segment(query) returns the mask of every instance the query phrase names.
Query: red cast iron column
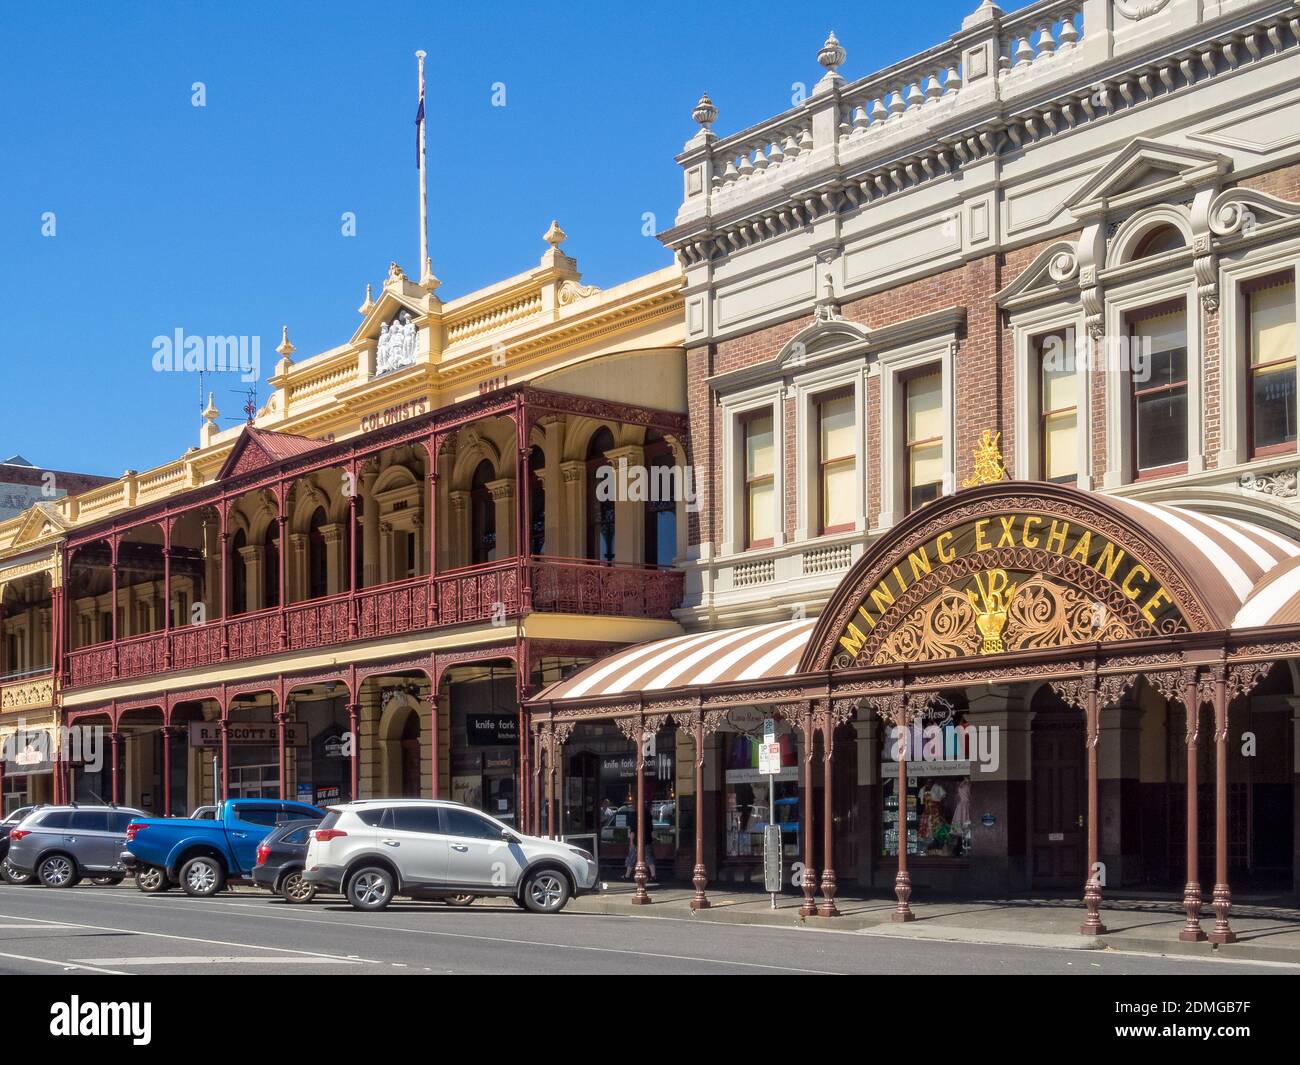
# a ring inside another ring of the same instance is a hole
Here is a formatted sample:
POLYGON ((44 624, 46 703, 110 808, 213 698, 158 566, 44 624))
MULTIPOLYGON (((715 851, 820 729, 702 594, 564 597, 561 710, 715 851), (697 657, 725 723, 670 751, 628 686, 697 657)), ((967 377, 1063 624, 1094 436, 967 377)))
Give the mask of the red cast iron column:
POLYGON ((361 739, 359 734, 360 712, 360 703, 348 703, 349 727, 351 742, 350 777, 351 797, 354 801, 360 798, 360 771, 361 739))
POLYGON ((815 899, 817 879, 813 847, 813 833, 814 829, 812 777, 814 740, 814 717, 811 703, 804 703, 797 710, 792 724, 803 727, 803 748, 801 760, 802 775, 801 832, 803 838, 804 864, 800 886, 805 898, 798 913, 804 917, 816 915, 817 909, 815 899))
POLYGON ((230 750, 229 741, 229 727, 227 719, 224 715, 220 722, 221 746, 221 800, 229 799, 230 793, 229 754, 230 750))
POLYGON ((645 733, 642 717, 637 717, 636 722, 636 799, 637 809, 636 816, 637 852, 634 874, 635 889, 631 902, 635 905, 647 904, 651 901, 646 888, 648 877, 648 868, 645 858, 645 820, 644 773, 645 733))
POLYGON ((110 735, 111 761, 111 789, 112 803, 117 806, 121 803, 120 744, 120 735, 114 723, 114 728, 110 735))
POLYGON ((704 861, 704 788, 703 784, 704 746, 704 710, 696 710, 693 716, 695 811, 695 837, 694 841, 695 855, 692 881, 694 896, 690 903, 690 908, 695 910, 709 908, 710 904, 705 892, 707 885, 707 873, 704 861))
POLYGON ((823 865, 821 880, 822 903, 818 909, 818 915, 822 917, 835 917, 841 915, 834 903, 837 885, 833 859, 833 825, 832 762, 835 724, 831 701, 827 700, 822 714, 823 744, 823 865))
POLYGON ((1236 937, 1230 925, 1231 891, 1228 882, 1227 838, 1227 747, 1229 711, 1225 676, 1221 670, 1214 681, 1214 709, 1216 756, 1215 860, 1215 883, 1213 889, 1211 906, 1215 915, 1214 925, 1208 937, 1210 943, 1221 944, 1235 942, 1236 937))
POLYGON ((1204 941, 1207 937, 1201 926, 1200 916, 1203 900, 1199 876, 1198 791, 1198 751, 1200 708, 1200 696, 1195 670, 1186 670, 1181 677, 1181 696, 1186 712, 1185 740, 1186 746, 1186 816, 1187 820, 1186 843, 1186 879, 1184 893, 1185 924, 1179 935, 1179 940, 1191 942, 1204 941))
POLYGON ((288 715, 284 710, 278 710, 275 715, 277 731, 278 781, 279 797, 282 801, 288 799, 287 790, 286 741, 286 726, 288 715))
POLYGON ((1084 893, 1086 915, 1080 929, 1082 935, 1098 935, 1106 932, 1099 915, 1102 898, 1100 880, 1098 876, 1099 847, 1098 756, 1099 730, 1099 707, 1097 686, 1095 680, 1087 687, 1085 712, 1086 719, 1085 737, 1087 764, 1087 874, 1084 893))
POLYGON ((172 765, 172 742, 175 731, 172 727, 164 725, 161 730, 163 767, 162 774, 162 816, 171 817, 172 765))

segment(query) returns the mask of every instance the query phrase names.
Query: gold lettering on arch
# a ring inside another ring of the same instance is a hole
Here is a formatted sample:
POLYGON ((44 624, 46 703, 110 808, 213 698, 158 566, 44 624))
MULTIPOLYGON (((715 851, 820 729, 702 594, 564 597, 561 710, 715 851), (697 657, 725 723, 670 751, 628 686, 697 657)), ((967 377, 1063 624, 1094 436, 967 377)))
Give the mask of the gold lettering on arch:
MULTIPOLYGON (((941 532, 880 569, 877 581, 867 590, 838 640, 842 649, 856 658, 871 639, 891 638, 872 636, 883 617, 900 605, 913 585, 963 557, 977 560, 962 588, 942 586, 922 603, 944 600, 948 605, 930 621, 945 639, 944 650, 970 645, 973 654, 1003 651, 1003 632, 1023 638, 1019 616, 1045 617, 1073 602, 1070 626, 1060 623, 1037 635, 1038 646, 1052 646, 1053 642, 1081 642, 1078 616, 1091 610, 1098 620, 1092 622, 1119 639, 1123 626, 1108 614, 1098 598, 1060 577, 1025 571, 1007 572, 1005 561, 993 566, 986 553, 997 551, 1004 561, 1008 551, 1044 552, 1087 568, 1113 587, 1113 604, 1126 600, 1137 605, 1128 618, 1141 629, 1140 617, 1154 627, 1182 627, 1182 618, 1169 592, 1153 574, 1150 568, 1100 531, 1073 520, 1040 513, 1017 511, 978 517, 941 532), (970 637, 960 637, 958 632, 968 626, 970 637)), ((1048 566, 1052 573, 1060 573, 1059 566, 1048 566)), ((911 607, 910 618, 922 608, 911 607)))

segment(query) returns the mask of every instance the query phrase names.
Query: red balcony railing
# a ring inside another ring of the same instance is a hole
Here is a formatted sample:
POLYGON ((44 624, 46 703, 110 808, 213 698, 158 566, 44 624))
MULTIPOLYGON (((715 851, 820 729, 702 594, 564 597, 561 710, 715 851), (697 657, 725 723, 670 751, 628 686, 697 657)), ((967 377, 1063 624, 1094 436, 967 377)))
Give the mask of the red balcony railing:
POLYGON ((441 627, 501 620, 534 611, 668 619, 681 598, 683 575, 680 571, 650 567, 601 564, 585 560, 550 558, 511 558, 326 597, 258 611, 181 629, 135 636, 73 650, 66 655, 66 686, 80 687, 298 650, 312 649, 441 627))

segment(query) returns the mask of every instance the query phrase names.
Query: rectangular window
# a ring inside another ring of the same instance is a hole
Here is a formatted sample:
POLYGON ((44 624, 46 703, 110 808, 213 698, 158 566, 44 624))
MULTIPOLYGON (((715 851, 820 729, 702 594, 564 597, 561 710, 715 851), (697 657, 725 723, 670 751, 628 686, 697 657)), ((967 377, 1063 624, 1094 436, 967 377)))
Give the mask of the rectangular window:
POLYGON ((1296 300, 1294 272, 1288 271, 1251 282, 1242 289, 1246 307, 1248 428, 1250 455, 1256 456, 1295 449, 1297 423, 1296 410, 1296 391, 1297 387, 1296 300))
POLYGON ((819 436, 819 457, 820 530, 824 535, 853 529, 856 506, 854 426, 854 395, 850 392, 821 398, 817 404, 819 436))
POLYGON ((1133 407, 1132 412, 1134 459, 1134 473, 1139 476, 1177 472, 1187 462, 1188 430, 1188 393, 1185 309, 1181 303, 1146 309, 1129 317, 1130 356, 1129 360, 1133 407))
POLYGON ((907 473, 906 502, 909 512, 941 495, 944 470, 942 373, 938 370, 906 380, 906 467, 907 473))
POLYGON ((1057 483, 1076 483, 1078 472, 1078 391, 1073 328, 1034 339, 1039 368, 1039 407, 1040 479, 1057 483))
POLYGON ((774 543, 776 513, 775 500, 775 457, 773 415, 769 412, 746 417, 743 421, 745 497, 745 543, 747 547, 765 547, 774 543))

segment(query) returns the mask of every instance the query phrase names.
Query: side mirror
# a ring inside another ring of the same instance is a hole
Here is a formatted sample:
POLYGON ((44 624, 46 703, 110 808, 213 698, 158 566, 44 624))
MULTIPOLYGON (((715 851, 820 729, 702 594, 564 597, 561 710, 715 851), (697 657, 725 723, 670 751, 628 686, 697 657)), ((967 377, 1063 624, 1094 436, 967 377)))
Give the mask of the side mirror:
POLYGON ((513 844, 521 842, 520 841, 519 837, 514 833, 508 829, 503 829, 501 835, 502 841, 513 844))

